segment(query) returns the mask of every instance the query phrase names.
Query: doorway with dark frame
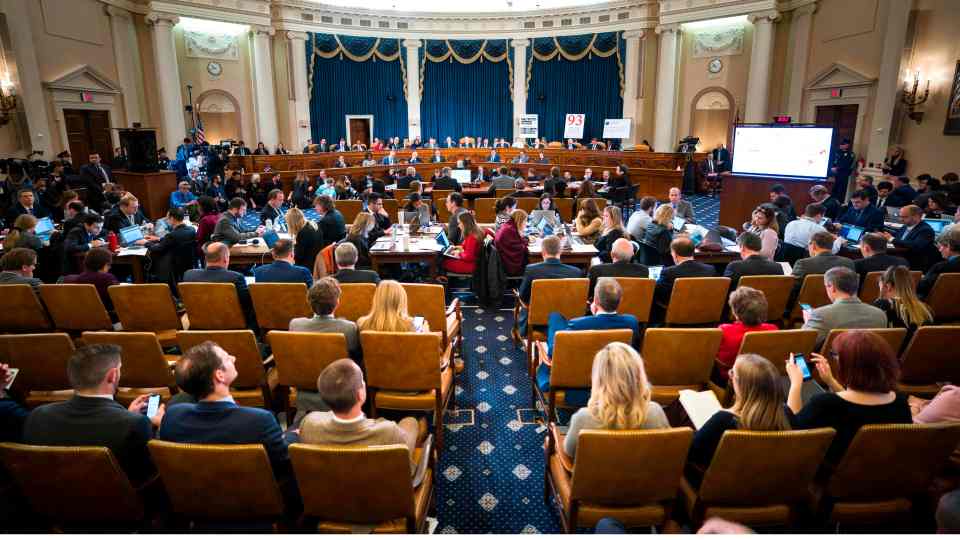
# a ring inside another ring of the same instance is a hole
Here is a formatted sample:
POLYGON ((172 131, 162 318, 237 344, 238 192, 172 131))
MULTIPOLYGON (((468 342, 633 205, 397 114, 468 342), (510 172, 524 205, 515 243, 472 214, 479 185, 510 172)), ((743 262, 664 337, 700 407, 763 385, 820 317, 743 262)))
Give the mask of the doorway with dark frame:
POLYGON ((852 143, 855 139, 855 135, 857 123, 858 111, 859 106, 856 104, 849 104, 845 105, 816 106, 816 124, 822 126, 829 126, 834 128, 833 140, 831 146, 831 156, 832 156, 842 140, 847 139, 852 143))
POLYGON ((371 117, 348 117, 349 133, 349 144, 354 145, 360 143, 369 149, 371 138, 371 117))
POLYGON ((67 145, 75 163, 86 163, 89 155, 93 153, 99 153, 102 161, 113 166, 113 150, 110 123, 109 112, 104 110, 64 109, 63 113, 67 137, 67 145))

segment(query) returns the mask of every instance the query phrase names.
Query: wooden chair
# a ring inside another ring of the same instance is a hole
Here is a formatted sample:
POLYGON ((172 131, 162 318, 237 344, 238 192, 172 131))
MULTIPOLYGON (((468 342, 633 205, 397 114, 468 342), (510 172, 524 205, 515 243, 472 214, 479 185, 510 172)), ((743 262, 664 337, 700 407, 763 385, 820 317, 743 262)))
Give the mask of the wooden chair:
POLYGON ((345 223, 349 224, 353 223, 358 214, 363 211, 363 201, 359 200, 338 200, 336 203, 336 209, 340 211, 344 219, 345 223))
POLYGON ((688 428, 638 430, 584 430, 579 433, 575 462, 563 452, 564 436, 549 437, 546 451, 545 494, 548 499, 551 491, 559 505, 561 520, 565 532, 572 533, 583 527, 593 527, 602 517, 613 517, 629 528, 658 526, 662 531, 670 517, 674 500, 677 496, 684 464, 694 433, 688 428))
POLYGON ((273 390, 278 386, 276 369, 266 369, 253 331, 248 330, 201 331, 191 330, 178 332, 177 337, 181 351, 185 352, 195 346, 207 341, 212 341, 236 358, 235 364, 238 374, 231 388, 231 394, 236 402, 241 405, 271 409, 273 390))
POLYGON ((462 351, 463 339, 461 330, 462 324, 462 313, 460 307, 460 300, 455 297, 448 307, 445 303, 445 294, 443 285, 431 284, 418 284, 404 283, 402 285, 407 295, 410 316, 423 316, 428 323, 431 331, 441 331, 443 336, 443 343, 444 349, 452 349, 453 353, 462 357, 462 351))
POLYGON ((94 526, 100 530, 118 527, 138 529, 146 515, 141 496, 121 468, 109 449, 105 447, 71 447, 37 446, 0 442, 0 459, 34 512, 42 516, 54 528, 59 529, 69 526, 94 526))
POLYGON ((153 439, 148 444, 149 451, 169 498, 173 513, 182 518, 199 522, 245 522, 269 520, 275 523, 283 515, 284 505, 265 447, 261 444, 227 445, 203 444, 181 444, 153 439))
POLYGON ((85 332, 82 337, 85 344, 113 344, 121 347, 122 369, 121 386, 116 397, 118 402, 128 404, 142 394, 157 393, 165 400, 177 392, 177 388, 171 368, 171 362, 175 363, 179 359, 179 355, 165 355, 155 334, 147 332, 85 332))
POLYGON ((301 317, 313 317, 313 311, 307 300, 307 286, 303 283, 254 283, 249 286, 250 294, 259 328, 265 332, 271 330, 288 330, 291 319, 301 317))
MULTIPOLYGON (((888 342, 895 354, 899 355, 907 334, 907 330, 903 328, 878 328, 866 330, 876 334, 888 342)), ((825 340, 819 352, 823 356, 830 359, 833 373, 837 373, 837 367, 830 354, 833 341, 841 334, 849 330, 847 329, 832 329, 825 340)))
POLYGON ((411 457, 406 446, 398 444, 378 446, 337 446, 292 444, 289 451, 303 502, 303 516, 319 520, 317 531, 327 533, 350 534, 359 526, 370 528, 372 533, 400 533, 413 534, 426 532, 426 518, 433 499, 433 472, 428 468, 424 469, 424 475, 416 486, 411 480, 411 457), (338 489, 329 489, 334 484, 338 489))
POLYGON ((614 279, 620 284, 623 292, 618 310, 619 313, 635 315, 642 326, 650 321, 650 315, 654 294, 656 280, 645 278, 614 277, 614 279))
POLYGON ((474 200, 474 212, 477 223, 492 224, 496 221, 496 213, 495 206, 498 199, 490 198, 478 198, 474 200))
POLYGON ((954 423, 934 424, 901 424, 867 425, 860 428, 840 462, 836 467, 822 491, 820 504, 821 516, 831 523, 846 524, 859 524, 889 522, 910 513, 916 500, 926 494, 936 476, 947 463, 950 455, 960 442, 960 424, 954 423))
POLYGON ((410 191, 409 189, 403 189, 397 188, 393 190, 394 194, 394 198, 398 201, 402 201, 406 198, 410 191))
POLYGON ((945 274, 940 274, 930 293, 926 299, 933 312, 936 322, 940 323, 960 321, 960 273, 947 273, 945 274))
POLYGON ((267 340, 270 345, 277 374, 277 384, 291 390, 293 395, 288 397, 287 418, 293 419, 293 408, 289 403, 295 403, 295 395, 298 390, 318 392, 318 378, 323 369, 336 360, 349 357, 346 339, 343 334, 332 333, 272 331, 267 334, 267 340))
POLYGON ((387 211, 389 216, 396 216, 399 208, 399 204, 397 199, 393 199, 383 198, 382 201, 385 211, 387 211))
POLYGON ((518 295, 514 310, 514 326, 512 334, 515 343, 520 342, 519 321, 521 308, 528 308, 526 335, 528 370, 532 373, 535 368, 533 364, 533 342, 546 340, 546 328, 550 312, 558 312, 569 320, 584 315, 588 296, 589 280, 585 278, 566 278, 564 279, 539 279, 532 282, 529 306, 525 306, 518 295))
POLYGON ((376 285, 369 283, 346 283, 340 284, 341 290, 340 304, 336 311, 335 316, 355 322, 361 317, 368 314, 372 307, 372 302, 376 289, 376 285))
POLYGON ((508 196, 515 192, 516 190, 512 188, 506 188, 502 189, 495 189, 495 198, 498 199, 508 196))
POLYGON ((195 283, 183 282, 178 285, 178 290, 186 308, 191 330, 220 330, 243 329, 247 328, 247 322, 239 300, 236 288, 232 283, 195 283))
POLYGON ((556 408, 560 406, 566 406, 566 391, 571 389, 590 390, 592 381, 592 368, 595 355, 609 343, 618 342, 632 344, 634 336, 631 330, 612 330, 558 331, 554 336, 554 355, 550 358, 546 341, 536 341, 535 365, 543 363, 550 365, 550 389, 545 397, 537 384, 537 367, 530 371, 534 400, 539 402, 547 412, 549 421, 554 421, 556 408))
POLYGON ((784 276, 770 275, 768 276, 745 276, 740 279, 737 286, 745 286, 754 288, 763 292, 768 304, 767 319, 772 322, 782 322, 783 315, 786 311, 795 281, 794 277, 788 275, 784 276))
POLYGON ((453 192, 453 190, 439 190, 433 189, 430 196, 432 198, 433 204, 437 214, 437 219, 441 224, 445 224, 448 222, 450 215, 446 208, 445 201, 449 194, 453 192))
MULTIPOLYGON (((885 272, 882 271, 874 271, 866 274, 859 295, 860 300, 865 303, 871 304, 880 297, 880 293, 879 280, 885 272)), ((913 279, 914 290, 921 279, 923 274, 919 271, 911 271, 910 274, 913 279)))
MULTIPOLYGON (((808 360, 815 348, 818 335, 817 331, 811 330, 794 329, 763 332, 749 332, 745 334, 737 355, 746 354, 756 354, 768 360, 779 370, 782 375, 786 375, 785 362, 791 353, 802 353, 808 360)), ((811 371, 816 371, 810 363, 811 371)))
POLYGON ((827 295, 824 282, 824 274, 808 274, 804 278, 801 288, 788 318, 788 328, 792 327, 803 320, 800 304, 809 304, 813 309, 832 303, 827 295))
POLYGON ((73 396, 72 386, 67 376, 68 360, 75 351, 73 342, 68 334, 63 333, 55 334, 34 334, 0 335, 0 361, 20 370, 13 385, 14 389, 26 395, 26 405, 31 407, 47 403, 67 400, 73 396))
POLYGON ((4 309, 0 310, 0 332, 16 333, 38 331, 52 331, 52 325, 39 299, 31 286, 27 284, 12 284, 10 285, 0 285, 0 295, 4 300, 4 309))
POLYGON ((534 197, 521 197, 516 199, 517 203, 517 208, 526 211, 529 215, 531 212, 539 207, 539 199, 534 197))
POLYGON ((722 320, 723 310, 726 303, 731 278, 719 277, 708 278, 679 278, 675 280, 665 318, 666 325, 714 325, 722 320))
POLYGON ((719 517, 751 526, 788 525, 795 523, 800 514, 799 510, 808 504, 812 485, 818 469, 836 433, 831 427, 822 429, 770 432, 730 430, 725 432, 697 490, 686 478, 682 483, 687 511, 697 529, 707 517, 719 517))
POLYGON ((442 336, 440 332, 419 333, 409 332, 385 332, 363 331, 361 335, 361 345, 364 352, 364 363, 366 370, 368 390, 368 401, 371 405, 371 417, 376 418, 376 409, 427 411, 433 413, 433 424, 438 449, 443 447, 443 411, 454 402, 452 358, 441 354, 442 336), (403 362, 397 361, 398 351, 403 351, 403 362))
POLYGON ((722 399, 724 392, 709 380, 722 338, 722 332, 718 329, 670 329, 656 328, 646 330, 641 353, 648 378, 652 387, 652 399, 664 406, 671 404, 679 397, 679 391, 685 389, 699 391, 711 388, 722 399))
POLYGON ((154 332, 162 347, 171 347, 177 344, 176 333, 189 325, 177 313, 168 284, 134 284, 130 285, 117 285, 107 288, 123 330, 129 332, 154 332))
POLYGON ((574 199, 569 197, 559 197, 553 199, 555 205, 561 219, 565 222, 572 221, 574 217, 573 212, 574 199))
POLYGON ((937 393, 940 387, 938 383, 949 382, 956 384, 960 383, 960 364, 957 352, 953 347, 960 343, 960 326, 924 326, 917 329, 909 343, 901 358, 901 370, 898 391, 930 398, 937 393))
POLYGON ((40 295, 53 321, 54 327, 61 331, 72 332, 80 332, 90 330, 113 330, 113 324, 100 298, 94 285, 86 284, 41 284, 40 289, 40 295))

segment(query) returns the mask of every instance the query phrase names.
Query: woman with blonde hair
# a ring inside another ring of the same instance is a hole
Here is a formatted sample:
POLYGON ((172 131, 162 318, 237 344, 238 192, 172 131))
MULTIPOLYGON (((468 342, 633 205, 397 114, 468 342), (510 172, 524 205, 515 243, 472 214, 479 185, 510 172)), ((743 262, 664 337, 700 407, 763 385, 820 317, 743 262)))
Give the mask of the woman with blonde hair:
POLYGON ((43 241, 34 234, 38 221, 36 217, 30 214, 21 214, 15 220, 13 226, 10 230, 3 243, 4 252, 8 252, 15 248, 28 248, 37 251, 43 247, 43 241))
POLYGON ((369 268, 371 264, 369 249, 369 234, 375 228, 376 222, 372 215, 368 212, 359 212, 356 217, 355 220, 348 230, 346 236, 341 242, 347 242, 351 243, 356 247, 358 255, 356 266, 359 268, 369 268))
POLYGON ((895 328, 906 328, 908 332, 907 342, 911 337, 918 327, 933 322, 933 315, 930 307, 919 299, 915 291, 915 285, 908 268, 904 266, 889 267, 879 278, 880 296, 873 304, 887 314, 888 326, 895 328))
POLYGON ((763 357, 755 354, 745 354, 737 357, 730 372, 730 380, 736 397, 732 408, 717 411, 695 434, 690 449, 688 461, 697 466, 705 468, 709 465, 725 431, 732 429, 754 431, 786 431, 792 428, 793 416, 786 404, 786 393, 780 373, 772 363, 763 357))
POLYGON ((296 207, 291 207, 285 214, 284 218, 290 235, 294 242, 294 248, 295 264, 307 268, 313 268, 318 255, 323 245, 323 236, 317 225, 306 219, 304 213, 296 207))
POLYGON ((659 255, 659 260, 645 260, 649 257, 645 257, 644 263, 648 265, 671 265, 672 261, 670 253, 670 245, 673 239, 673 220, 675 215, 673 207, 668 204, 662 204, 655 210, 653 218, 644 231, 644 235, 640 241, 647 246, 656 250, 659 255))
POLYGON ((602 226, 602 221, 596 201, 592 199, 585 199, 580 205, 578 213, 574 221, 575 231, 581 237, 583 241, 591 243, 596 241, 602 226))
POLYGON ((575 456, 579 431, 586 429, 599 429, 618 430, 670 428, 669 423, 660 405, 650 400, 652 391, 640 356, 631 346, 618 342, 612 342, 595 354, 592 371, 591 395, 586 408, 579 409, 572 417, 563 450, 568 456, 575 456))
POLYGON ((614 242, 621 238, 630 238, 624 227, 621 211, 619 207, 608 205, 603 210, 602 224, 603 228, 600 237, 593 243, 598 251, 598 256, 602 262, 608 263, 612 261, 610 253, 614 242))
POLYGON ((415 327, 413 318, 408 314, 407 295, 401 284, 394 280, 383 280, 378 285, 373 297, 371 311, 366 315, 359 318, 357 324, 360 331, 414 332, 420 331, 424 332, 429 330, 426 320, 419 329, 415 327))

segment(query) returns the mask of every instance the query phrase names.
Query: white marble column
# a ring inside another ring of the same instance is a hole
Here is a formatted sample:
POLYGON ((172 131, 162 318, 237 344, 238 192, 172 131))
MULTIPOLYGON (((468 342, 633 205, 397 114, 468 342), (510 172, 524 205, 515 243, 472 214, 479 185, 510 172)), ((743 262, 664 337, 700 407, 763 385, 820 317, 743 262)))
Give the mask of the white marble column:
POLYGON ((158 146, 167 148, 168 155, 172 155, 187 133, 184 115, 184 108, 173 31, 173 27, 180 21, 178 16, 155 12, 147 15, 147 21, 153 26, 153 35, 155 74, 162 110, 161 137, 158 141, 158 146))
POLYGON ((679 91, 677 73, 677 59, 680 28, 678 24, 659 25, 655 30, 659 37, 659 56, 657 76, 657 84, 655 108, 655 117, 654 150, 658 152, 671 152, 676 148, 677 140, 675 133, 675 123, 677 96, 679 91))
POLYGON ((514 57, 512 61, 514 73, 513 86, 513 141, 520 137, 520 120, 526 113, 527 94, 526 89, 527 57, 527 50, 531 42, 527 39, 513 39, 510 44, 514 49, 514 57))
MULTIPOLYGON (((906 41, 909 16, 913 6, 913 0, 900 0, 889 3, 890 7, 886 25, 882 32, 884 36, 880 70, 872 115, 866 159, 867 163, 882 163, 891 140, 891 130, 893 126, 893 118, 902 81, 900 77, 902 51, 906 41)), ((924 78, 928 78, 929 74, 920 74, 924 78)))
POLYGON ((406 98, 408 110, 408 136, 411 140, 422 136, 421 127, 420 71, 418 54, 419 48, 423 45, 420 40, 405 39, 402 43, 406 50, 405 68, 407 75, 407 87, 406 98))
POLYGON ((135 122, 142 122, 144 118, 142 105, 143 99, 142 68, 137 37, 132 15, 129 11, 107 4, 104 9, 110 18, 114 52, 118 73, 119 82, 122 88, 122 97, 126 118, 125 127, 129 127, 135 122))
POLYGON ((308 70, 306 62, 305 42, 308 37, 306 33, 289 31, 285 34, 291 51, 290 55, 294 102, 291 107, 294 115, 294 132, 296 136, 295 145, 290 146, 298 152, 303 148, 311 135, 308 87, 308 70), (305 127, 302 127, 302 122, 305 122, 305 127))
POLYGON ((624 86, 622 118, 631 118, 630 137, 623 141, 624 146, 636 144, 640 121, 638 106, 639 88, 642 83, 640 79, 641 41, 645 35, 644 30, 631 30, 623 33, 623 37, 626 41, 626 57, 624 69, 624 86))
POLYGON ((279 139, 278 130, 276 101, 274 87, 271 48, 271 38, 275 32, 272 27, 252 27, 251 32, 253 39, 254 102, 257 124, 257 143, 262 142, 270 149, 274 149, 279 139))
POLYGON ((810 43, 812 23, 812 18, 817 8, 817 4, 813 3, 798 8, 793 11, 790 33, 790 41, 788 45, 789 53, 789 62, 790 82, 788 92, 787 113, 798 123, 802 114, 802 106, 803 94, 806 83, 806 75, 810 49, 810 43))
POLYGON ((768 110, 770 75, 772 66, 774 42, 774 31, 773 24, 780 15, 775 10, 748 15, 748 20, 754 24, 753 44, 748 75, 748 83, 745 112, 745 120, 749 123, 767 123, 772 120, 768 117, 768 110))
POLYGON ((67 141, 63 141, 61 147, 55 151, 46 109, 47 96, 41 81, 36 54, 28 3, 17 0, 0 0, 0 12, 6 15, 7 26, 13 51, 13 57, 7 56, 8 66, 15 57, 16 76, 13 81, 16 89, 17 100, 21 103, 26 117, 26 128, 29 132, 29 141, 24 143, 24 154, 31 150, 44 151, 43 160, 53 160, 57 152, 68 147, 67 141))

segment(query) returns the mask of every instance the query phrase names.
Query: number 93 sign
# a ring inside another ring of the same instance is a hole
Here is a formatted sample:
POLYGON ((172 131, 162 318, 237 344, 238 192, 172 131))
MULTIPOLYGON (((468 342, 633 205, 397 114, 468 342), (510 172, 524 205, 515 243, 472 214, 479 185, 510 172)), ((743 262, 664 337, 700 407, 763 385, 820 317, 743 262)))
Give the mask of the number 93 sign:
POLYGON ((579 139, 583 137, 583 133, 585 120, 585 115, 577 113, 568 113, 566 116, 564 126, 565 126, 564 133, 564 138, 568 138, 579 139))

